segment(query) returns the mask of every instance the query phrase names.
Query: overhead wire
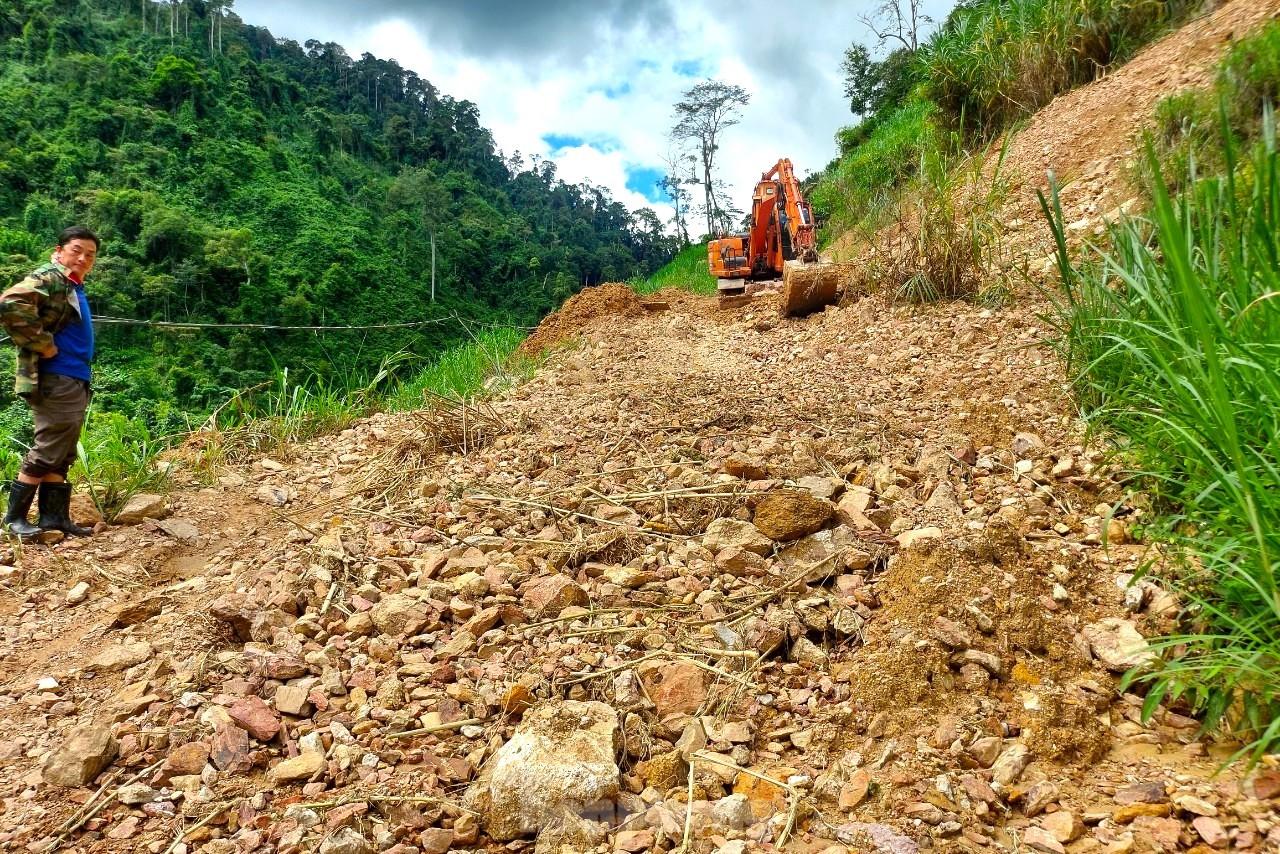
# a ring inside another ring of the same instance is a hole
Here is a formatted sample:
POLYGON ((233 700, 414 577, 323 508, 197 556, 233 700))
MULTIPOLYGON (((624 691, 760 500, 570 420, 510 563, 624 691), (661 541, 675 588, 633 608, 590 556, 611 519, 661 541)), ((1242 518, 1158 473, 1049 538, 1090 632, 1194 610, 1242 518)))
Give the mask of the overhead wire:
MULTIPOLYGON (((271 331, 360 331, 417 328, 442 324, 453 320, 468 330, 475 328, 484 329, 510 328, 529 332, 537 327, 495 323, 482 323, 466 320, 455 312, 447 316, 425 320, 377 324, 349 325, 297 325, 215 322, 164 321, 96 315, 92 319, 95 324, 128 326, 183 330, 228 329, 271 331)), ((7 334, 0 332, 0 343, 11 340, 7 334)))
POLYGON ((146 320, 105 316, 93 316, 94 323, 177 329, 247 329, 281 331, 350 331, 420 327, 440 324, 451 320, 458 321, 462 320, 456 315, 428 320, 392 323, 356 325, 295 325, 238 323, 166 321, 146 320))

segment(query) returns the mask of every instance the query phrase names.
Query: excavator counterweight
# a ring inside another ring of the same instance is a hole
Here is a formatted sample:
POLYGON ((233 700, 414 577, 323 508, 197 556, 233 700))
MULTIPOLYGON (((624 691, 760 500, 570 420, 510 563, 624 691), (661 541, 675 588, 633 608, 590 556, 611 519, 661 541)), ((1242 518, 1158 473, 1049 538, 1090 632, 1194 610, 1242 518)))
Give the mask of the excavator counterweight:
POLYGON ((804 196, 789 159, 781 158, 771 169, 763 174, 753 193, 749 230, 744 234, 724 235, 708 243, 708 263, 711 274, 718 279, 718 290, 723 294, 742 293, 748 280, 783 278, 783 314, 806 314, 830 302, 835 298, 834 290, 813 285, 828 279, 806 269, 818 262, 815 224, 810 206, 804 196), (793 274, 797 279, 798 287, 787 286, 793 274))

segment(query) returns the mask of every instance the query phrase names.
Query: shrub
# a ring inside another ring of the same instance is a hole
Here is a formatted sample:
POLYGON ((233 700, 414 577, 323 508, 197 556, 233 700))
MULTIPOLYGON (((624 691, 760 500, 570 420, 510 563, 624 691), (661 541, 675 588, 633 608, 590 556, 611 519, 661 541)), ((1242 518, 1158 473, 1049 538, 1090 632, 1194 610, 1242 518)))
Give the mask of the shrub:
POLYGON ((879 123, 866 140, 841 160, 838 166, 818 183, 810 197, 817 216, 829 225, 824 234, 838 233, 860 225, 871 226, 881 223, 902 182, 916 173, 926 150, 930 148, 937 136, 932 123, 936 108, 927 101, 913 99, 879 123))
POLYGON ((445 350, 431 365, 396 389, 387 402, 387 408, 393 410, 420 409, 428 392, 448 397, 467 398, 475 396, 498 382, 510 382, 528 375, 533 363, 514 355, 525 335, 521 330, 508 327, 479 331, 466 343, 445 350))
POLYGON ((645 280, 634 280, 629 284, 638 294, 650 294, 665 288, 672 287, 710 296, 717 292, 716 280, 709 274, 706 243, 696 243, 684 248, 669 262, 645 280))
POLYGON ((939 105, 946 119, 987 136, 1038 110, 1059 94, 1096 77, 1105 68, 1132 55, 1156 33, 1197 5, 1187 0, 988 0, 958 10, 923 49, 927 95, 939 105))
MULTIPOLYGON (((1262 131, 1261 106, 1280 98, 1280 22, 1272 21, 1255 34, 1234 44, 1222 61, 1213 92, 1190 90, 1167 96, 1157 104, 1154 144, 1166 187, 1174 194, 1185 187, 1184 180, 1193 179, 1196 174, 1218 174, 1226 167, 1221 140, 1221 125, 1225 122, 1233 134, 1245 142, 1256 140, 1262 131)), ((1152 186, 1154 176, 1139 163, 1140 185, 1152 186)))
POLYGON ((1219 90, 1229 94, 1233 113, 1237 118, 1237 124, 1242 124, 1241 118, 1256 120, 1260 106, 1265 103, 1272 104, 1280 102, 1280 21, 1273 20, 1253 35, 1235 44, 1224 59, 1218 80, 1219 90))
POLYGON ((959 135, 952 132, 943 146, 928 146, 923 149, 917 176, 903 188, 895 203, 897 222, 893 227, 868 233, 872 255, 862 274, 869 284, 857 287, 860 292, 874 285, 891 289, 898 298, 915 302, 974 297, 985 287, 1007 293, 996 275, 996 263, 1000 250, 1001 227, 997 217, 1008 192, 1007 182, 1001 174, 1005 149, 999 150, 988 173, 983 156, 964 150, 959 135))
POLYGON ((69 476, 69 480, 84 482, 96 507, 107 521, 111 521, 132 495, 161 487, 168 480, 165 471, 157 465, 157 456, 167 445, 165 440, 152 435, 146 424, 138 419, 130 419, 118 413, 96 412, 91 409, 87 416, 85 429, 78 447, 78 459, 69 476))

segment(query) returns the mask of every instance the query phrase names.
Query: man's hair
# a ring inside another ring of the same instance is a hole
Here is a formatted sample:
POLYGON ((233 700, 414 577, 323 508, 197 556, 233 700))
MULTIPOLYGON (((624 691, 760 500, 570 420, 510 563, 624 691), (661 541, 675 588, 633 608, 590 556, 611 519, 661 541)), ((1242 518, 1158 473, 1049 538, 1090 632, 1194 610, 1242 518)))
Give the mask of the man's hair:
POLYGON ((98 237, 95 233, 85 226, 76 225, 66 228, 59 235, 56 246, 60 247, 64 246, 73 240, 80 239, 90 240, 95 244, 95 248, 100 248, 100 241, 98 237))

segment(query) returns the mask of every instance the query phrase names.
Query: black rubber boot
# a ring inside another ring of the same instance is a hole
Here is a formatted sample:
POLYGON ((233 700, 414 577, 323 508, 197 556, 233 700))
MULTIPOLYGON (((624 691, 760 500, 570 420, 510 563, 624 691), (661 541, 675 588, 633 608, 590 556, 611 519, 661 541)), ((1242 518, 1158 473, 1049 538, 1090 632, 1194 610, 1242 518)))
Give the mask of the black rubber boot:
POLYGON ((71 484, 64 482, 45 482, 40 485, 38 505, 39 509, 39 530, 57 530, 72 536, 90 536, 94 529, 77 526, 70 518, 69 509, 72 490, 71 484))
POLYGON ((38 489, 39 484, 28 484, 15 480, 8 484, 9 497, 7 510, 3 522, 4 530, 8 533, 23 539, 31 538, 39 534, 41 529, 27 521, 27 516, 38 489))

